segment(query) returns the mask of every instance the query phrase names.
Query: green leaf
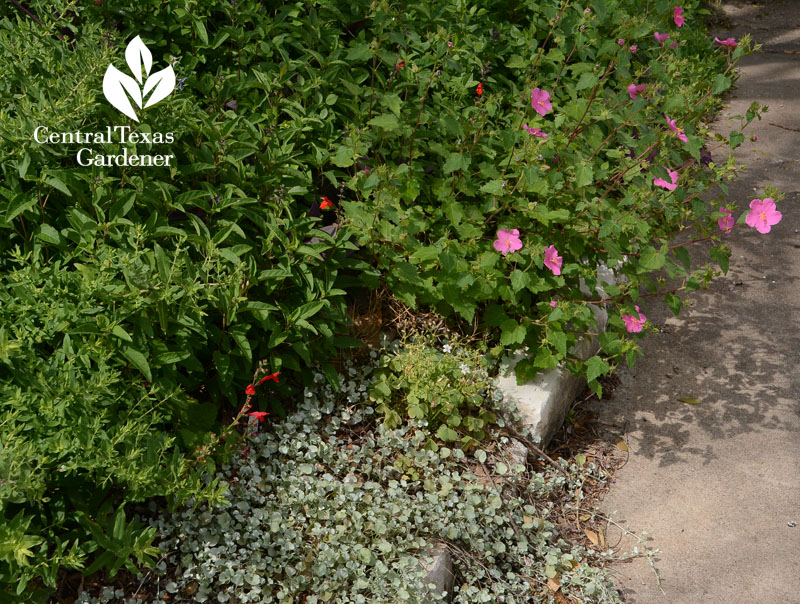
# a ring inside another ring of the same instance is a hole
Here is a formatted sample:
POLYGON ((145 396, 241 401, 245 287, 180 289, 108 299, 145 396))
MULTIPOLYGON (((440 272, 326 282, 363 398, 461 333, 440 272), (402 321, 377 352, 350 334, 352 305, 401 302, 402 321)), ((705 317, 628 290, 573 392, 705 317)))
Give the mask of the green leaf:
POLYGON ((337 167, 348 167, 354 164, 353 155, 353 151, 352 147, 341 145, 337 148, 332 161, 337 167))
POLYGON ((576 91, 580 91, 586 89, 594 87, 599 81, 599 77, 592 73, 587 72, 582 74, 578 81, 576 85, 576 91))
POLYGON ((5 219, 8 223, 15 217, 29 209, 37 203, 37 198, 33 195, 20 192, 8 206, 5 219))
POLYGON ((510 69, 518 69, 527 67, 530 64, 524 60, 522 56, 515 54, 513 54, 506 63, 505 66, 510 69))
POLYGON ((591 381, 595 380, 600 376, 610 372, 610 366, 607 361, 603 360, 600 356, 595 355, 587 360, 586 365, 586 375, 587 381, 591 381))
POLYGON ((123 356, 146 377, 147 381, 152 381, 152 376, 150 367, 144 354, 130 346, 127 346, 122 349, 123 356))
POLYGON ((381 114, 369 120, 367 123, 378 127, 389 132, 393 131, 399 128, 399 122, 396 116, 392 114, 381 114))
POLYGON ((50 225, 45 223, 40 226, 38 237, 44 242, 56 245, 60 243, 61 237, 59 233, 55 228, 50 225))
POLYGON ((583 162, 578 168, 576 172, 576 187, 582 188, 592 184, 594 180, 593 170, 591 166, 588 162, 583 162))
POLYGON ((112 334, 121 339, 128 342, 133 342, 132 337, 119 325, 115 325, 111 331, 112 334))
POLYGON ((516 268, 510 275, 510 280, 512 287, 515 292, 518 292, 526 287, 530 283, 530 278, 528 274, 516 268))
POLYGON ((725 247, 712 247, 710 250, 710 255, 712 259, 718 263, 724 274, 727 274, 729 267, 729 261, 731 253, 729 249, 725 247))
POLYGON ((551 328, 548 333, 547 337, 548 343, 549 341, 561 356, 566 356, 567 352, 567 341, 566 334, 562 331, 558 329, 553 329, 551 328))
POLYGON ((486 193, 494 195, 500 195, 503 193, 505 185, 505 181, 501 179, 494 179, 483 185, 480 189, 480 191, 486 193))
POLYGON ((470 165, 470 158, 459 153, 451 153, 448 157, 443 167, 444 174, 449 174, 455 171, 465 169, 470 165))
POLYGON ((45 180, 45 182, 63 193, 68 196, 71 196, 71 193, 66 184, 60 179, 56 177, 52 176, 48 176, 45 180))
POLYGON ((666 259, 666 253, 667 249, 664 245, 661 250, 657 251, 652 247, 648 245, 643 247, 640 253, 637 272, 641 273, 651 271, 659 270, 664 266, 666 259))
POLYGON ((115 514, 113 528, 112 533, 112 537, 115 541, 120 542, 124 534, 125 524, 125 514, 122 506, 120 506, 115 514))
POLYGON ((680 402, 693 405, 697 405, 702 404, 702 401, 696 398, 678 398, 677 400, 680 402))
POLYGON ((665 300, 675 316, 678 316, 682 307, 683 303, 681 298, 673 294, 670 293, 665 295, 665 300))
POLYGON ((200 39, 203 43, 207 45, 209 41, 208 34, 204 24, 202 20, 196 17, 193 21, 194 27, 200 39))
POLYGON ((673 251, 677 259, 689 270, 691 266, 691 259, 689 254, 685 247, 681 246, 673 249, 673 251))
POLYGON ((719 94, 724 91, 730 88, 732 82, 730 78, 725 76, 723 74, 719 74, 713 79, 713 83, 712 94, 719 94))
POLYGON ((458 433, 452 429, 445 425, 440 425, 436 433, 437 437, 444 441, 450 442, 454 441, 458 439, 458 433))
POLYGON ((745 137, 741 132, 737 131, 731 131, 729 137, 730 143, 730 147, 735 149, 743 143, 745 137))
POLYGON ((525 337, 527 332, 524 326, 519 324, 515 319, 506 319, 501 325, 502 332, 500 341, 502 345, 507 346, 511 344, 524 342, 525 337))
POLYGON ((19 177, 24 179, 27 173, 28 168, 31 160, 30 155, 26 152, 23 156, 23 158, 17 162, 17 166, 19 177))

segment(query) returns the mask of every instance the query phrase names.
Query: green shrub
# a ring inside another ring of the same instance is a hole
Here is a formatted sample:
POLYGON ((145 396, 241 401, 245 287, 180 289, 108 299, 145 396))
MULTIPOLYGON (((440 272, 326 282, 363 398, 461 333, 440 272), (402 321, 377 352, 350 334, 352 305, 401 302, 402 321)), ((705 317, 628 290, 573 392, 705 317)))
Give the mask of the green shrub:
POLYGON ((383 367, 375 372, 375 380, 370 389, 370 398, 377 403, 376 410, 384 414, 384 422, 390 429, 407 422, 409 418, 423 420, 429 431, 442 441, 451 442, 460 438, 462 446, 475 445, 486 437, 485 428, 497 421, 488 403, 492 385, 488 376, 486 359, 477 349, 456 338, 450 340, 439 349, 431 337, 424 337, 395 345, 393 350, 383 355, 381 362, 383 367))
MULTIPOLYGON (((325 179, 346 185, 340 202, 366 256, 372 258, 393 294, 412 307, 431 306, 444 315, 491 330, 497 353, 526 346, 531 355, 516 367, 520 379, 565 361, 599 392, 598 379, 623 358, 632 364, 639 350, 627 330, 625 316, 638 318, 639 293, 664 296, 677 314, 682 304, 676 291, 698 289, 716 273, 709 263, 693 272, 685 247, 669 244, 676 233, 691 226, 695 240, 712 240, 711 258, 726 271, 728 252, 717 224, 720 202, 701 197, 710 187, 733 174, 733 161, 710 163, 704 144, 710 138, 735 148, 744 138, 738 130, 728 137, 712 136, 702 120, 711 114, 735 79, 734 61, 750 48, 746 37, 735 51, 714 44, 700 22, 706 12, 698 1, 682 2, 687 22, 679 29, 673 22, 673 3, 660 0, 643 11, 641 1, 626 0, 580 3, 531 0, 520 2, 355 3, 347 19, 362 26, 345 28, 320 4, 319 19, 337 42, 330 47, 326 37, 313 45, 337 79, 333 87, 320 82, 319 99, 328 98, 342 128, 326 140, 320 159, 325 179), (609 303, 609 330, 600 336, 601 352, 584 363, 569 354, 577 339, 597 331, 589 300, 609 303), (501 230, 518 230, 521 250, 501 254, 493 245, 501 230), (601 292, 596 290, 598 266, 608 266, 625 278, 601 292), (533 109, 532 91, 547 90, 553 109, 541 116, 533 109), (674 169, 679 172, 677 189, 668 192, 654 184, 674 169), (548 248, 564 259, 559 271, 544 262, 548 248), (653 36, 658 30, 672 35, 662 46, 653 36), (631 83, 645 87, 634 100, 628 90, 631 83), (677 288, 666 287, 664 276, 679 279, 677 288), (667 118, 676 119, 683 134, 669 128, 667 118)), ((741 122, 753 120, 761 109, 755 104, 741 122)))

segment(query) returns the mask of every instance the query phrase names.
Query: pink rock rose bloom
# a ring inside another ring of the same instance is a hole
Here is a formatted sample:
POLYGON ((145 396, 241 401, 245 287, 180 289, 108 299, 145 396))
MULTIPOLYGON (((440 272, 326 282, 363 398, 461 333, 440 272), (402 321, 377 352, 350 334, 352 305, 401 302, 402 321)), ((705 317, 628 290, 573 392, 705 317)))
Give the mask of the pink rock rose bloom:
POLYGON ((677 133, 677 137, 683 142, 687 142, 688 141, 687 137, 682 128, 678 127, 675 120, 671 119, 667 116, 665 116, 670 129, 671 130, 677 133))
POLYGON ((631 99, 637 98, 640 93, 646 90, 647 85, 637 85, 632 83, 627 87, 627 91, 631 99))
POLYGON ((497 234, 497 239, 493 245, 496 250, 506 256, 508 252, 516 251, 522 248, 522 243, 519 237, 519 231, 515 229, 510 230, 500 229, 497 234))
POLYGON ((766 198, 764 199, 755 199, 750 202, 750 211, 746 217, 746 224, 751 227, 755 228, 760 233, 765 234, 770 232, 771 227, 779 223, 782 217, 781 212, 777 211, 773 198, 766 198))
POLYGON ((654 185, 671 191, 675 190, 677 188, 678 176, 678 172, 671 170, 667 170, 671 181, 671 183, 661 178, 654 178, 654 185))
POLYGON ((638 49, 638 47, 637 45, 633 45, 629 47, 631 48, 630 49, 631 53, 636 53, 638 49))
POLYGON ((524 129, 531 135, 537 137, 543 138, 547 138, 548 134, 537 128, 532 128, 527 124, 523 124, 524 129))
POLYGON ((659 43, 661 45, 668 39, 670 38, 670 35, 665 33, 664 34, 657 32, 655 32, 654 36, 655 38, 659 43))
POLYGON ((531 96, 531 102, 532 106, 542 117, 552 110, 552 105, 550 101, 550 92, 537 88, 532 89, 531 96))
POLYGON ((559 256, 555 246, 551 245, 545 249, 545 256, 544 265, 552 271, 554 275, 561 275, 561 267, 563 263, 563 258, 559 256))
POLYGON ((638 316, 622 314, 622 318, 625 324, 626 329, 628 332, 637 333, 641 332, 646 321, 646 316, 641 313, 638 305, 635 306, 638 316))
POLYGON ((674 6, 674 21, 677 27, 682 27, 686 19, 683 17, 683 8, 679 6, 674 6))
POLYGON ((730 233, 735 223, 735 221, 730 210, 720 207, 719 211, 725 214, 725 216, 718 219, 718 224, 720 229, 725 233, 730 233))
POLYGON ((735 39, 731 37, 727 39, 723 40, 721 40, 717 37, 715 37, 715 41, 719 44, 724 46, 733 47, 738 47, 738 43, 735 39))

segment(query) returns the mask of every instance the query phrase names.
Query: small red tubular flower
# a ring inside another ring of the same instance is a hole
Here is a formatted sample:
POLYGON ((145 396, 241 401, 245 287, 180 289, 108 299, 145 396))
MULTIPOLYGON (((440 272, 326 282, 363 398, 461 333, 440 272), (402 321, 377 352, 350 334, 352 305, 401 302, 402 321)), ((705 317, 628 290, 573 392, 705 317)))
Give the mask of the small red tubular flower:
POLYGON ((259 421, 257 422, 263 422, 264 420, 269 414, 268 412, 262 412, 258 411, 256 412, 252 412, 248 414, 249 417, 253 417, 259 421))
POLYGON ((256 385, 260 385, 267 381, 273 380, 275 383, 279 383, 279 381, 278 377, 280 374, 280 372, 276 372, 262 378, 258 381, 256 385))
POLYGON ((256 394, 255 388, 253 384, 249 384, 246 389, 246 393, 248 396, 252 396, 256 394))
POLYGON ((402 59, 398 62, 397 67, 399 70, 405 66, 405 60, 402 60, 402 59))
POLYGON ((325 210, 333 207, 333 204, 330 199, 323 195, 322 200, 322 201, 320 205, 320 209, 325 210))
POLYGON ((477 86, 476 92, 479 96, 483 94, 483 87, 482 83, 479 83, 477 86))

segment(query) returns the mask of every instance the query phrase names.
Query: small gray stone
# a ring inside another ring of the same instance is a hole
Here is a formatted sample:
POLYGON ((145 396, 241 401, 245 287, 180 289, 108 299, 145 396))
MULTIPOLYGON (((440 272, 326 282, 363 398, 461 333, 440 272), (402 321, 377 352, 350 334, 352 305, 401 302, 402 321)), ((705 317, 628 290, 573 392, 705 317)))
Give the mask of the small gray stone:
MULTIPOLYGON (((433 557, 433 561, 428 565, 423 561, 420 562, 428 573, 424 582, 426 585, 433 584, 436 586, 433 594, 440 594, 445 591, 447 592, 446 601, 451 601, 455 577, 454 572, 452 558, 448 549, 444 544, 439 544, 431 548, 427 553, 429 556, 433 557)), ((438 602, 438 599, 431 599, 431 602, 438 602)))
POLYGON ((524 466, 527 462, 528 450, 527 446, 518 440, 511 438, 509 445, 505 451, 505 453, 512 465, 520 464, 524 466))

